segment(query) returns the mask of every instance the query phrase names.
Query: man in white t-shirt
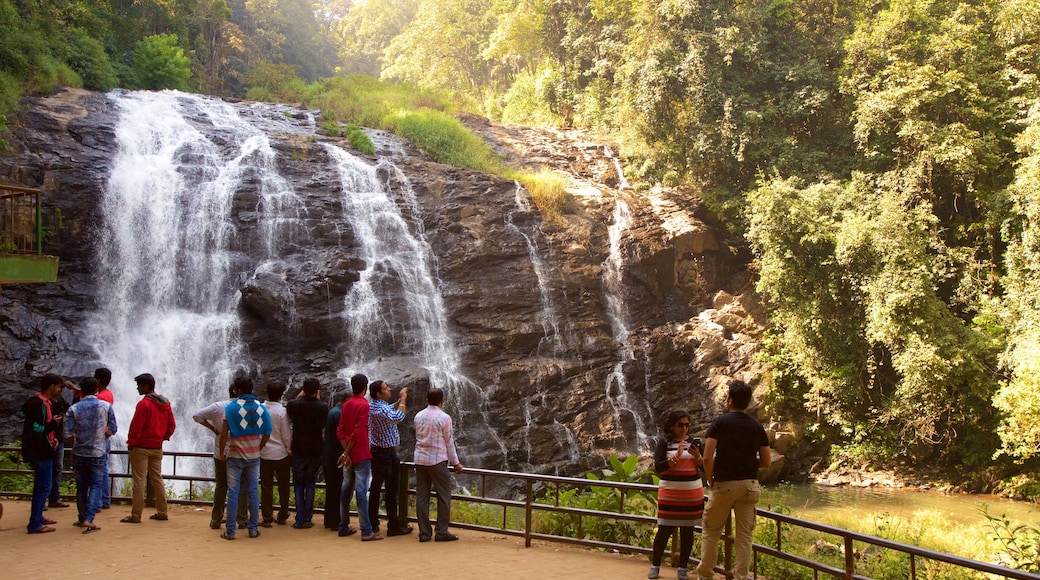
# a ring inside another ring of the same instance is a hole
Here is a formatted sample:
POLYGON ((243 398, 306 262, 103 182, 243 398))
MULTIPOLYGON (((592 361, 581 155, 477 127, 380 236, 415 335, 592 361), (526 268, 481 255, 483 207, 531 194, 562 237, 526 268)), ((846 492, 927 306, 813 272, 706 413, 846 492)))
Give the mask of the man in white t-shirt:
MULTIPOLYGON (((228 403, 236 397, 232 386, 229 390, 230 399, 216 402, 200 410, 193 415, 193 420, 202 425, 214 433, 213 452, 215 483, 210 525, 210 529, 219 529, 224 519, 228 486, 227 482, 226 453, 218 453, 220 434, 225 419, 224 410, 228 403)), ((245 527, 248 516, 248 504, 240 501, 237 519, 241 527, 245 527)))

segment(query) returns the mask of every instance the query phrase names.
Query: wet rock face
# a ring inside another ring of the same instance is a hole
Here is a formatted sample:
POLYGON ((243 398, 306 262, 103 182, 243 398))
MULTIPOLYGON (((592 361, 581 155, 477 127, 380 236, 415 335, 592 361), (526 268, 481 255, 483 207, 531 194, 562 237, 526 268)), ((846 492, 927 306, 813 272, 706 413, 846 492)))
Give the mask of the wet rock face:
MULTIPOLYGON (((677 406, 692 411, 699 435, 720 409, 718 390, 730 376, 754 382, 763 371, 754 360, 765 313, 749 291, 749 276, 739 249, 693 195, 682 191, 635 192, 615 189, 622 181, 602 147, 572 134, 481 124, 476 129, 516 162, 539 160, 571 174, 577 200, 575 211, 560 220, 545 221, 534 206, 517 203, 517 184, 494 176, 431 163, 411 147, 398 166, 413 186, 416 206, 403 213, 413 231, 421 231, 435 258, 433 268, 464 375, 484 393, 484 401, 458 401, 465 408, 478 406, 503 449, 483 456, 497 464, 474 466, 579 473, 602 462, 609 453, 647 453, 636 446, 638 426, 656 436, 658 417, 677 406), (603 270, 611 248, 608 232, 618 197, 632 207, 633 224, 621 237, 621 293, 630 332, 622 345, 614 337, 603 270), (624 383, 628 401, 619 399, 617 376, 624 383)), ((50 371, 77 378, 89 374, 99 361, 92 345, 84 340, 83 324, 100 299, 93 271, 100 223, 99 203, 114 152, 117 112, 104 94, 70 91, 32 101, 12 124, 11 150, 0 159, 0 180, 45 189, 45 221, 54 232, 46 238, 45 250, 61 257, 58 284, 5 286, 0 298, 0 442, 19 437, 19 409, 36 377, 50 371)), ((342 346, 351 335, 351 321, 343 317, 344 297, 366 267, 351 228, 332 218, 343 212, 322 147, 276 140, 279 172, 305 198, 304 227, 308 233, 278 259, 239 271, 238 311, 243 342, 251 360, 266 375, 290 380, 292 395, 305 375, 317 376, 336 390, 345 386, 335 373, 345 365, 342 346)), ((410 389, 409 417, 423 407, 430 378, 402 346, 408 337, 399 337, 367 374, 410 389)), ((256 264, 257 192, 247 181, 235 198, 236 245, 243 264, 256 264)), ((481 445, 463 423, 458 425, 463 452, 481 445)), ((407 420, 402 428, 404 457, 410 457, 413 436, 407 420)), ((408 289, 391 287, 396 301, 408 289)))

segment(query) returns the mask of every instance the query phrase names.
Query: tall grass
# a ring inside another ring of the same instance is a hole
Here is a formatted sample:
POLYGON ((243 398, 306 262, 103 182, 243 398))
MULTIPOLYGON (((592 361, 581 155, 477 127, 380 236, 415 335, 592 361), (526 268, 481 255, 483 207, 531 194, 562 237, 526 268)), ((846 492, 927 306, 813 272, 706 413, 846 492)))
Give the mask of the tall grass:
MULTIPOLYGON (((345 77, 334 77, 302 88, 296 87, 292 95, 281 95, 282 99, 299 100, 309 107, 322 110, 322 127, 330 134, 349 138, 353 148, 371 154, 371 145, 360 131, 351 131, 351 126, 363 126, 389 131, 419 147, 424 153, 437 162, 484 172, 519 181, 530 193, 534 202, 547 218, 558 218, 573 208, 573 198, 567 191, 567 177, 548 168, 533 172, 513 170, 505 166, 488 144, 470 130, 452 114, 455 110, 452 100, 445 94, 419 89, 411 85, 388 83, 364 74, 345 77)), ((285 87, 287 83, 279 83, 278 87, 285 87)))
POLYGON ((544 166, 536 172, 510 172, 509 176, 520 182, 529 192, 534 202, 546 217, 557 218, 571 211, 575 199, 567 190, 568 180, 567 176, 544 166))

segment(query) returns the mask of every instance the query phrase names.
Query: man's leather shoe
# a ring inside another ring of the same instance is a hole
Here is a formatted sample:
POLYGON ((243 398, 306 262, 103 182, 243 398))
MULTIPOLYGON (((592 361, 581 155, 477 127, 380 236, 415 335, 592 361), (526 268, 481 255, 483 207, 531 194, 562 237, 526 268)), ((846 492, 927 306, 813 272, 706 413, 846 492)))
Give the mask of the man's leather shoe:
POLYGON ((432 538, 428 536, 424 536, 420 535, 418 538, 419 542, 426 543, 424 542, 429 542, 432 538))
POLYGON ((411 525, 403 527, 389 529, 386 536, 393 536, 406 535, 411 533, 414 529, 411 525))
POLYGON ((456 535, 448 533, 450 534, 436 535, 434 539, 437 542, 447 542, 459 540, 459 537, 456 535))

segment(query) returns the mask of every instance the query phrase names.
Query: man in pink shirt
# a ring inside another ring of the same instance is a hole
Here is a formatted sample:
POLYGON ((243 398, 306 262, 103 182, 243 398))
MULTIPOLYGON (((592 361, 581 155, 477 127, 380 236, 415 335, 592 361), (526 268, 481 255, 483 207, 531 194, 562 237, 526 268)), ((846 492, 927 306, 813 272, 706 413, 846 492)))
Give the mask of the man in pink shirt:
POLYGON ((450 519, 451 480, 448 466, 451 465, 455 473, 462 473, 463 467, 458 458, 453 437, 451 417, 442 410, 444 394, 440 388, 431 388, 427 394, 428 407, 415 415, 414 422, 416 440, 414 458, 417 478, 416 493, 416 507, 419 530, 419 542, 427 542, 432 538, 437 542, 458 540, 458 536, 447 531, 450 519), (438 504, 435 536, 433 533, 429 517, 431 487, 436 491, 438 504))
POLYGON ((349 525, 349 510, 351 494, 356 495, 359 524, 361 529, 362 541, 371 541, 382 540, 383 536, 375 532, 369 516, 368 491, 371 481, 371 453, 369 435, 369 416, 370 406, 365 396, 368 386, 368 378, 362 374, 356 374, 351 379, 352 397, 343 404, 340 420, 337 430, 337 438, 344 450, 337 464, 343 468, 344 477, 341 492, 340 510, 341 516, 338 533, 340 537, 349 536, 358 531, 349 525))

